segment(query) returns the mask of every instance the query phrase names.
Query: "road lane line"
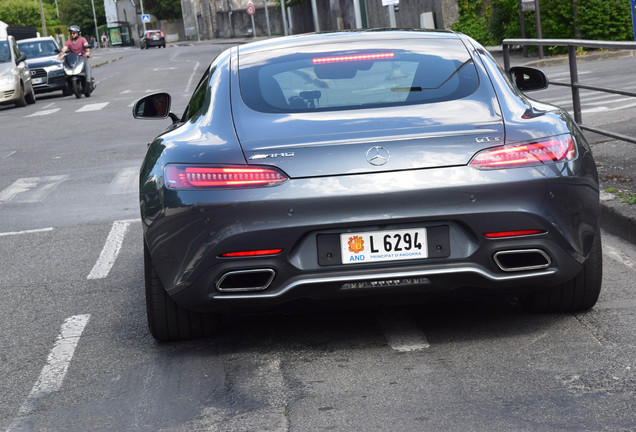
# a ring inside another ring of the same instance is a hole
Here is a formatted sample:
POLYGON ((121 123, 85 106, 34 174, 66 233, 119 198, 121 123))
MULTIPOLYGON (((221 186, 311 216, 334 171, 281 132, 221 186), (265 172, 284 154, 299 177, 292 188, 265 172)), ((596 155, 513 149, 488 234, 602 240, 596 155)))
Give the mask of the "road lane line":
POLYGON ((66 319, 61 328, 61 332, 58 336, 54 345, 48 356, 47 361, 30 393, 18 412, 18 416, 7 430, 7 432, 12 431, 24 430, 24 426, 28 426, 25 421, 25 417, 35 411, 37 400, 44 396, 50 394, 59 390, 67 372, 82 333, 89 320, 90 315, 76 315, 66 319))
POLYGON ((49 227, 45 228, 37 229, 18 231, 12 232, 4 232, 0 233, 0 237, 7 236, 11 236, 18 235, 35 233, 48 232, 53 231, 54 227, 49 227))
POLYGON ((102 279, 107 277, 119 254, 125 234, 129 226, 134 220, 129 220, 115 221, 113 224, 105 244, 99 257, 93 268, 87 277, 87 279, 102 279))
POLYGON ((393 350, 400 352, 406 352, 417 351, 429 348, 430 346, 425 335, 412 320, 408 313, 387 313, 378 317, 378 321, 386 339, 393 350))

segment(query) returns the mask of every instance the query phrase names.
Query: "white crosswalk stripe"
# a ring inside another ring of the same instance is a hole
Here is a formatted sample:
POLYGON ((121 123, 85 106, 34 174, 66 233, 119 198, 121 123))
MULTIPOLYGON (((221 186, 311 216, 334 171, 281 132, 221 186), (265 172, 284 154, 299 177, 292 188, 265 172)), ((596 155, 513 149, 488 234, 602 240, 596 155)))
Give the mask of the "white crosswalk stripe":
POLYGON ((109 102, 105 102, 103 103, 98 103, 88 104, 83 106, 75 111, 76 112, 82 112, 97 111, 101 110, 108 105, 109 102))
POLYGON ((139 167, 133 167, 131 168, 125 168, 119 171, 113 180, 108 187, 106 194, 109 195, 115 195, 129 193, 137 191, 137 180, 139 171, 139 167))
POLYGON ((0 205, 9 202, 31 203, 41 201, 44 196, 60 184, 71 177, 67 175, 59 175, 55 176, 35 177, 18 179, 11 185, 0 192, 0 205))

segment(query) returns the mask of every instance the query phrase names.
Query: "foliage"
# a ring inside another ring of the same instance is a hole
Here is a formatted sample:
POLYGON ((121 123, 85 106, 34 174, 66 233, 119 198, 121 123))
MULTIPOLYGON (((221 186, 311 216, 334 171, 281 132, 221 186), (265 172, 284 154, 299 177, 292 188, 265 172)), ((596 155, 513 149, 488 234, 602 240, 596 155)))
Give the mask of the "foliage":
POLYGON ((39 7, 39 3, 29 0, 2 0, 0 3, 0 20, 12 26, 41 26, 41 19, 39 7))
POLYGON ((630 2, 623 0, 578 0, 578 12, 577 23, 583 38, 587 39, 606 40, 633 40, 634 36, 633 34, 630 2))
POLYGON ((82 34, 85 38, 89 39, 90 35, 94 35, 95 31, 95 22, 93 16, 93 11, 92 4, 94 4, 95 8, 95 13, 98 25, 105 23, 106 21, 103 1, 96 0, 92 3, 91 0, 58 0, 58 6, 60 14, 60 21, 66 25, 64 32, 68 38, 68 32, 67 27, 71 25, 76 25, 80 26, 82 34))
MULTIPOLYGON (((542 38, 579 38, 595 40, 633 40, 632 20, 630 2, 626 0, 540 0, 542 38)), ((479 1, 459 0, 459 20, 453 25, 453 29, 466 33, 484 44, 499 44, 505 38, 522 38, 520 21, 519 0, 485 0, 479 1)), ((527 39, 537 37, 535 12, 525 12, 523 15, 527 39)), ((547 47, 548 52, 554 52, 553 48, 547 47)))
POLYGON ((473 0, 458 0, 459 12, 459 19, 453 24, 452 29, 466 34, 472 37, 483 45, 493 45, 496 43, 494 38, 488 27, 490 11, 489 7, 484 8, 482 4, 473 0))
POLYGON ((182 18, 181 0, 146 0, 144 3, 144 13, 151 13, 157 17, 157 19, 161 20, 178 19, 182 18))

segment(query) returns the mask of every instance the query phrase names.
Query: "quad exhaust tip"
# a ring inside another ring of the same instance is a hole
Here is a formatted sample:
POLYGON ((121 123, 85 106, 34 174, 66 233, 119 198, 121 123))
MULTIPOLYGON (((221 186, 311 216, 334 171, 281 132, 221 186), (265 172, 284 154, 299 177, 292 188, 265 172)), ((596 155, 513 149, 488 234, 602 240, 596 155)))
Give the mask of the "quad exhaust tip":
POLYGON ((549 267, 552 262, 548 254, 539 249, 525 249, 523 250, 515 250, 499 251, 494 254, 494 259, 499 268, 506 272, 516 272, 543 269, 549 267))
POLYGON ((221 292, 243 292, 262 291, 268 288, 275 276, 275 271, 272 269, 250 269, 246 270, 240 270, 227 272, 216 282, 216 289, 221 292))

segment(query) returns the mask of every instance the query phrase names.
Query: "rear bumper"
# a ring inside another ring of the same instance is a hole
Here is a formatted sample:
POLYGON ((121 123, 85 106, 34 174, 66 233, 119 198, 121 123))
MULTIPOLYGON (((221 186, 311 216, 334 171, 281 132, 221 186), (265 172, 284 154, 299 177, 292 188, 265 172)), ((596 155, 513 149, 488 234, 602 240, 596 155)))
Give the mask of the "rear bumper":
POLYGON ((302 299, 333 299, 377 297, 462 290, 516 294, 539 287, 564 283, 578 274, 589 253, 598 225, 598 185, 594 168, 579 169, 591 161, 591 155, 589 161, 580 160, 559 166, 485 172, 461 167, 371 175, 345 176, 337 178, 291 180, 279 187, 225 192, 188 192, 167 190, 141 197, 146 242, 164 287, 175 301, 188 309, 203 311, 230 310, 245 307, 275 307, 302 299), (372 264, 347 264, 323 265, 319 263, 318 237, 339 233, 447 226, 450 252, 443 257, 372 264), (499 252, 536 251, 547 260, 537 268, 512 271, 502 269, 495 258, 499 252), (254 284, 259 290, 219 290, 219 281, 228 275, 254 270, 260 282, 269 273, 276 275, 265 285, 254 284), (280 248, 284 251, 272 257, 220 258, 221 252, 280 248), (487 239, 484 233, 537 228, 544 234, 517 238, 487 239), (562 176, 564 172, 584 172, 582 176, 562 176))

